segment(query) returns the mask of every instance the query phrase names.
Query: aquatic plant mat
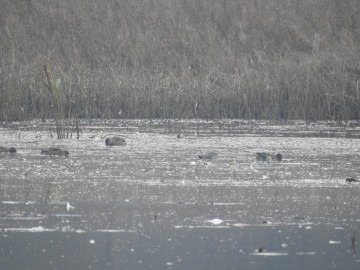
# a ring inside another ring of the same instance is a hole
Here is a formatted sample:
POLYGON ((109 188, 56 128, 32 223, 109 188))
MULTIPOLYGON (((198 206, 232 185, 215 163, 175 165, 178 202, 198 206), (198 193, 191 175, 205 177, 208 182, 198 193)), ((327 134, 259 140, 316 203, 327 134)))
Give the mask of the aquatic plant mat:
POLYGON ((360 260, 358 248, 360 228, 360 183, 345 183, 345 177, 360 177, 360 126, 358 122, 272 122, 250 121, 107 120, 82 122, 80 140, 51 138, 48 124, 39 121, 10 123, 0 129, 0 144, 17 148, 17 154, 0 154, 0 269, 171 269, 340 269, 360 269, 360 260), (48 157, 40 154, 40 149, 53 146, 60 147, 70 152, 69 157, 48 157), (124 136, 127 146, 106 148, 104 141, 108 134, 124 136), (255 152, 281 153, 284 157, 283 161, 258 162, 255 152), (198 155, 211 151, 218 153, 218 158, 208 161, 199 160, 198 155))

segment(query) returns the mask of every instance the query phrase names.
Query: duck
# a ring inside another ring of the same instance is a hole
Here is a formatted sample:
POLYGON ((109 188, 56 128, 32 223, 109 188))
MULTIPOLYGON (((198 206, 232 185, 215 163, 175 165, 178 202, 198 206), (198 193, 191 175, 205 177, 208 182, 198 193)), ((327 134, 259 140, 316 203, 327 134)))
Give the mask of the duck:
POLYGON ((265 161, 269 163, 270 159, 274 159, 278 161, 279 162, 281 162, 283 158, 283 155, 279 153, 275 154, 275 155, 264 152, 258 152, 256 153, 257 155, 256 159, 260 161, 265 161))
POLYGON ((270 155, 264 152, 257 152, 256 155, 257 155, 256 158, 258 161, 262 161, 265 162, 265 161, 269 163, 270 158, 271 159, 270 155))
POLYGON ((283 155, 279 153, 278 152, 275 156, 275 159, 279 162, 281 162, 283 158, 283 155))
POLYGON ((113 136, 115 137, 107 138, 106 137, 105 144, 107 146, 122 146, 126 145, 126 143, 125 139, 122 138, 117 136, 113 136))
POLYGON ((215 152, 209 152, 205 154, 198 155, 199 159, 201 159, 210 160, 218 157, 218 154, 215 152))
POLYGON ((2 146, 0 146, 0 153, 15 153, 17 152, 15 148, 13 147, 9 147, 9 148, 2 146))
POLYGON ((349 177, 347 178, 346 179, 346 183, 356 182, 360 182, 360 180, 358 180, 354 178, 349 177))
POLYGON ((67 156, 70 154, 68 151, 60 149, 61 148, 52 147, 51 148, 45 149, 41 149, 41 154, 50 155, 67 156))

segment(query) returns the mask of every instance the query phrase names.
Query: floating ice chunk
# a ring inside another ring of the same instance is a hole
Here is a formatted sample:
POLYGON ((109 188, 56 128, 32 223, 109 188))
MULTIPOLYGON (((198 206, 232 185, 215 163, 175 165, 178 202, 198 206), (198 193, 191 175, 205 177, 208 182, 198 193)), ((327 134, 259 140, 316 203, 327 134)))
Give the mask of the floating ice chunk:
POLYGON ((215 225, 218 225, 224 222, 223 220, 219 219, 215 219, 207 221, 215 225))

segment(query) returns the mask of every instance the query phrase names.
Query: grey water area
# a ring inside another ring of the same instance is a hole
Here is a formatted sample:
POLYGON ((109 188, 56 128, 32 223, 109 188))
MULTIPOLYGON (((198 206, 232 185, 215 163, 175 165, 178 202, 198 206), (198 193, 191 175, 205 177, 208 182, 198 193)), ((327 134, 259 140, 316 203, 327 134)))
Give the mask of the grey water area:
POLYGON ((80 138, 58 140, 54 136, 54 124, 50 120, 44 123, 38 121, 3 123, 0 129, 0 145, 17 148, 17 154, 0 153, 0 270, 22 269, 227 269, 360 269, 360 182, 346 183, 345 177, 360 178, 360 122, 253 121, 237 120, 82 120, 80 138), (41 148, 60 147, 70 152, 69 157, 41 155, 41 148), (282 161, 256 161, 256 152, 280 153, 284 156, 282 161), (105 147, 105 136, 121 135, 128 143, 124 146, 105 147), (213 160, 201 160, 197 156, 211 151, 218 154, 213 160))

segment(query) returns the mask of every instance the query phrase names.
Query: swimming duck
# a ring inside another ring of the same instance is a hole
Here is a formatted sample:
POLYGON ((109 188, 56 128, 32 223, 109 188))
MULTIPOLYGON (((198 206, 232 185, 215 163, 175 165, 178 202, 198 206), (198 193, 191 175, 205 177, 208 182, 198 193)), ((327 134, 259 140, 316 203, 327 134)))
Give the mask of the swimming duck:
POLYGON ((346 183, 356 182, 360 182, 360 180, 356 180, 355 178, 346 178, 346 183))
POLYGON ((15 153, 17 152, 15 148, 13 147, 8 148, 3 146, 0 146, 0 153, 7 153, 5 152, 11 153, 15 153))
POLYGON ((279 162, 282 161, 283 157, 282 154, 278 153, 275 155, 275 159, 279 162))
POLYGON ((59 149, 61 148, 52 147, 47 149, 43 149, 41 150, 41 154, 50 155, 67 156, 69 155, 69 152, 65 150, 59 149))
POLYGON ((107 138, 106 138, 105 142, 106 146, 122 146, 126 145, 126 143, 125 139, 122 138, 117 136, 113 136, 115 137, 107 138))
POLYGON ((258 161, 262 161, 266 162, 265 161, 269 163, 270 158, 271 159, 270 155, 264 152, 257 152, 256 155, 257 155, 256 158, 258 161))
POLYGON ((218 154, 215 152, 209 152, 205 154, 198 155, 199 159, 203 159, 210 160, 218 157, 218 154))

